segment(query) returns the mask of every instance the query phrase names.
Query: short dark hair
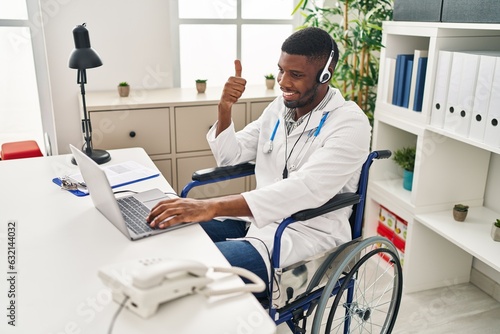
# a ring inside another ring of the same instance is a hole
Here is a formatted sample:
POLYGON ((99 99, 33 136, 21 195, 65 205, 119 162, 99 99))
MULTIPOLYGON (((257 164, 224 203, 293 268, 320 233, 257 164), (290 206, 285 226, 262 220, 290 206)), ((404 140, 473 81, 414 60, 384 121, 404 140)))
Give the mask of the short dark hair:
POLYGON ((305 56, 314 61, 325 60, 330 56, 330 54, 333 47, 334 55, 331 65, 335 70, 335 68, 339 57, 337 44, 327 32, 319 28, 313 27, 308 27, 297 31, 291 35, 283 42, 281 51, 293 55, 300 55, 305 56))

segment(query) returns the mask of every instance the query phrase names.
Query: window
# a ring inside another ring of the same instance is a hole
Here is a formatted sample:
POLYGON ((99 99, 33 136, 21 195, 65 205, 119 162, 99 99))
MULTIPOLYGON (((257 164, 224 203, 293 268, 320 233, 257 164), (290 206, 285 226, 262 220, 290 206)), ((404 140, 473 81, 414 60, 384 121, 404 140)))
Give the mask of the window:
POLYGON ((222 86, 230 75, 234 75, 234 68, 233 63, 235 59, 241 59, 243 68, 242 74, 249 84, 263 84, 264 75, 271 73, 277 74, 277 63, 282 43, 293 31, 297 18, 291 15, 294 4, 294 0, 178 0, 172 9, 174 18, 172 30, 174 38, 173 50, 177 50, 174 56, 176 60, 174 78, 174 85, 182 87, 194 87, 196 79, 207 79, 210 86, 222 86))
POLYGON ((43 152, 46 152, 44 134, 44 126, 48 136, 55 139, 52 115, 52 107, 47 89, 48 85, 48 76, 46 65, 38 66, 40 64, 45 64, 45 53, 39 50, 44 50, 41 29, 37 29, 36 20, 29 20, 30 14, 39 12, 38 1, 34 0, 21 1, 17 0, 5 0, 0 3, 0 54, 0 72, 3 78, 0 82, 0 144, 6 142, 31 139, 36 140, 43 152), (39 88, 43 86, 45 96, 39 95, 39 88), (40 110, 45 110, 44 114, 40 110))

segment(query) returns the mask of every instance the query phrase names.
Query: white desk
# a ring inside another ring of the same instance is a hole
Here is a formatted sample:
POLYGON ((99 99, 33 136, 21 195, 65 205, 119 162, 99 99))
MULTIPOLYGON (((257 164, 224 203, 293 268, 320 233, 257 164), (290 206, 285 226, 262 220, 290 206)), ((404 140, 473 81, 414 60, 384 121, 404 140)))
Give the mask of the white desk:
MULTIPOLYGON (((108 264, 149 257, 165 257, 195 259, 209 266, 228 266, 229 264, 197 224, 134 242, 128 240, 94 208, 89 196, 79 197, 60 189, 52 183, 51 178, 78 171, 70 162, 71 155, 0 161, 0 255, 1 333, 106 333, 118 305, 110 299, 109 291, 97 276, 98 268, 108 264), (16 328, 8 325, 6 298, 9 289, 7 258, 7 225, 9 220, 17 220, 16 266, 17 274, 16 299, 16 328)), ((274 323, 253 296, 248 294, 206 298, 200 295, 188 296, 161 306, 157 314, 145 320, 123 309, 116 321, 113 333, 275 333, 274 323)), ((152 168, 156 168, 143 149, 111 150, 112 160, 108 164, 129 160, 135 160, 152 168)), ((172 191, 170 187, 162 176, 127 186, 125 188, 139 191, 157 187, 164 191, 172 191)), ((238 277, 224 277, 219 284, 243 284, 238 277)))

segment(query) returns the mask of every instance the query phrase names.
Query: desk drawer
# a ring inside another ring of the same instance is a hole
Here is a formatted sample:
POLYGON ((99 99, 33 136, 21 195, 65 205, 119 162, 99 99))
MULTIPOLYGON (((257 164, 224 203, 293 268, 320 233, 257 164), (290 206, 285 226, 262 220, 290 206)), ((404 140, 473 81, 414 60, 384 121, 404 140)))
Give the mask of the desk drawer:
POLYGON ((264 102, 252 102, 251 105, 250 118, 250 122, 254 121, 259 118, 264 110, 269 106, 270 102, 268 101, 264 102))
POLYGON ((160 108, 156 109, 139 109, 91 112, 90 117, 92 122, 93 134, 93 144, 95 148, 109 149, 113 149, 133 147, 142 147, 149 155, 162 154, 167 154, 171 152, 170 135, 169 108, 160 108))
MULTIPOLYGON (((153 159, 153 161, 156 166, 171 186, 174 188, 176 186, 173 184, 172 169, 172 160, 170 159, 153 159)), ((178 191, 175 189, 174 189, 174 190, 178 191)))
MULTIPOLYGON (((176 152, 187 152, 208 150, 210 149, 206 139, 207 132, 217 119, 218 105, 206 105, 204 106, 182 107, 176 107, 174 112, 175 118, 176 140, 176 152)), ((246 105, 242 103, 233 104, 232 115, 236 130, 241 130, 245 125, 245 119, 246 105)))

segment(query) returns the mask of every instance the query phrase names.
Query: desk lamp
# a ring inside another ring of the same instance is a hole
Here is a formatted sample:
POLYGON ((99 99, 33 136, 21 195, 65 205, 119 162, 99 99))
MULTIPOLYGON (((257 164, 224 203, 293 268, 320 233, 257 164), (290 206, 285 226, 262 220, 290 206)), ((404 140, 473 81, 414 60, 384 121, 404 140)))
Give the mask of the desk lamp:
MULTIPOLYGON (((85 145, 84 153, 97 163, 100 164, 108 162, 111 158, 109 153, 105 150, 93 149, 92 144, 92 128, 90 120, 87 113, 85 95, 85 85, 87 81, 86 69, 98 67, 102 65, 102 61, 96 51, 92 47, 91 49, 89 34, 85 22, 81 25, 77 25, 73 30, 73 33, 75 48, 72 52, 69 59, 69 67, 73 69, 77 69, 77 83, 80 84, 82 98, 83 108, 82 130, 84 135, 85 145)), ((76 164, 74 157, 72 163, 76 164)))

